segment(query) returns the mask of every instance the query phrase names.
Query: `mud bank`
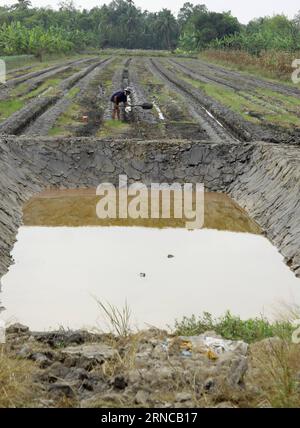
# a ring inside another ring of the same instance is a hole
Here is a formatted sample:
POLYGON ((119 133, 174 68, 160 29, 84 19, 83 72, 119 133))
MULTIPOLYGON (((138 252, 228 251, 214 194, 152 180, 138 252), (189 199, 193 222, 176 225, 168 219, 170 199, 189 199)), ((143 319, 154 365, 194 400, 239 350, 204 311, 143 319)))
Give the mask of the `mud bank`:
POLYGON ((105 180, 117 184, 120 174, 126 174, 131 182, 137 180, 149 184, 153 182, 204 182, 207 190, 227 193, 235 199, 262 228, 268 237, 280 250, 291 269, 300 277, 300 225, 298 221, 300 214, 300 157, 298 148, 261 143, 215 143, 196 141, 148 141, 130 140, 116 141, 91 138, 51 138, 1 137, 0 145, 0 277, 6 272, 11 262, 10 255, 18 228, 22 223, 22 206, 31 196, 48 187, 66 188, 85 187, 94 187, 105 180))

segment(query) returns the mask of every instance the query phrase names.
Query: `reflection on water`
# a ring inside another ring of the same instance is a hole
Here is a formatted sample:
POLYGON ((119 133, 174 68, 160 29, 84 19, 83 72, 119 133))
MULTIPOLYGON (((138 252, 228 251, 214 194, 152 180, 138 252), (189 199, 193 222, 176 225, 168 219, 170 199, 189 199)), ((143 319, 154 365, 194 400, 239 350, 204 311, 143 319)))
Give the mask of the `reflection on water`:
POLYGON ((293 303, 300 301, 300 282, 284 264, 278 251, 260 234, 257 225, 250 220, 243 211, 226 196, 213 194, 207 195, 205 210, 206 216, 205 229, 190 232, 183 228, 175 227, 164 228, 165 223, 149 224, 145 227, 126 227, 130 224, 95 227, 99 221, 95 216, 95 199, 92 192, 77 192, 51 193, 31 200, 24 210, 24 226, 19 230, 18 239, 13 251, 15 263, 3 279, 2 302, 7 309, 2 315, 6 320, 17 320, 39 330, 61 326, 73 328, 104 326, 94 296, 122 307, 126 301, 132 309, 134 324, 145 328, 145 323, 161 327, 172 324, 175 319, 207 311, 220 316, 228 309, 244 318, 262 314, 271 315, 272 305, 282 301, 293 303))
MULTIPOLYGON (((28 226, 120 226, 137 226, 157 228, 172 227, 185 227, 186 219, 175 219, 173 215, 173 209, 171 209, 171 219, 150 219, 146 220, 142 219, 136 220, 113 219, 101 220, 97 217, 95 207, 100 198, 96 193, 96 189, 76 189, 72 190, 51 190, 44 192, 33 198, 29 202, 24 208, 24 224, 28 226)), ((214 193, 205 193, 205 228, 241 232, 256 233, 260 233, 260 229, 233 200, 224 194, 214 193)), ((171 197, 171 207, 174 208, 174 194, 171 197)))

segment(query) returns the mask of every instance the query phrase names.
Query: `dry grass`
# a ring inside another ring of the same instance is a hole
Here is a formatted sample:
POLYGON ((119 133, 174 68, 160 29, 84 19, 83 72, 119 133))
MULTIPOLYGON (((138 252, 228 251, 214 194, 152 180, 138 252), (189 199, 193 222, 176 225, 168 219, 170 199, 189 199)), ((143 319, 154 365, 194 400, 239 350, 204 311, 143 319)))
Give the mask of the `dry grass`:
POLYGON ((34 396, 34 389, 32 383, 32 377, 35 367, 33 363, 12 357, 6 350, 4 345, 0 347, 0 408, 8 408, 31 407, 34 396))
POLYGON ((114 305, 109 302, 105 303, 96 298, 95 299, 98 305, 103 314, 110 329, 111 333, 115 334, 121 337, 127 337, 132 333, 131 324, 131 310, 126 301, 124 306, 120 309, 114 305))
POLYGON ((139 344, 142 338, 142 332, 126 338, 116 338, 112 336, 111 340, 109 345, 116 350, 116 354, 115 358, 106 360, 104 364, 101 366, 101 370, 106 377, 113 377, 119 374, 127 373, 131 370, 135 368, 136 362, 136 355, 138 350, 139 344))
POLYGON ((247 383, 253 385, 257 389, 257 393, 253 403, 253 407, 297 408, 300 408, 300 346, 293 344, 289 341, 280 339, 276 340, 271 340, 267 339, 264 343, 259 343, 252 346, 250 356, 252 368, 247 377, 247 383))
MULTIPOLYGON (((250 348, 250 364, 251 368, 248 374, 248 380, 257 390, 256 399, 251 403, 253 407, 297 408, 300 408, 300 344, 293 343, 292 335, 283 330, 278 330, 278 337, 264 340, 265 341, 254 343, 250 348)), ((292 324, 294 320, 300 320, 300 309, 298 305, 287 305, 281 302, 278 307, 274 309, 274 316, 281 322, 292 324)))
POLYGON ((300 53, 275 52, 271 51, 264 52, 257 56, 252 55, 244 51, 224 50, 215 50, 207 50, 200 55, 209 60, 228 66, 236 68, 242 71, 248 71, 260 74, 266 77, 289 81, 291 82, 291 75, 294 70, 292 63, 296 58, 300 58, 300 53))

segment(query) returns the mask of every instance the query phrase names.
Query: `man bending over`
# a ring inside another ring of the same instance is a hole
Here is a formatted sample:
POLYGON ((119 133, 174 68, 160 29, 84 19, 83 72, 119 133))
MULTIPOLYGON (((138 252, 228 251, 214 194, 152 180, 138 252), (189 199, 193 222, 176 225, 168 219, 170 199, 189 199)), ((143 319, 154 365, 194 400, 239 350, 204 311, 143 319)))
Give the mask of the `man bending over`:
POLYGON ((125 88, 127 89, 117 91, 117 92, 113 94, 111 98, 111 102, 113 102, 113 109, 112 118, 114 121, 117 115, 117 119, 120 120, 120 109, 119 107, 120 103, 124 103, 125 106, 129 105, 128 104, 128 97, 131 93, 131 89, 129 88, 125 88))

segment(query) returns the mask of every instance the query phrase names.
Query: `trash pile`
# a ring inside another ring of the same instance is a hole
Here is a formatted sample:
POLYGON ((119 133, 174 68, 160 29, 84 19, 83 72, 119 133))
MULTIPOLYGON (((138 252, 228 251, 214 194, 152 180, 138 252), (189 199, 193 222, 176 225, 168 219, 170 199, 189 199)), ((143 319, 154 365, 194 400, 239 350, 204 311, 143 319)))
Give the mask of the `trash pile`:
POLYGON ((242 341, 236 341, 226 340, 220 337, 217 337, 213 331, 211 337, 209 332, 198 336, 193 336, 187 337, 181 336, 174 338, 169 338, 162 344, 166 352, 172 351, 172 354, 175 350, 184 357, 191 357, 197 353, 205 355, 211 360, 218 360, 220 355, 229 352, 235 352, 245 356, 248 350, 248 344, 242 341))

